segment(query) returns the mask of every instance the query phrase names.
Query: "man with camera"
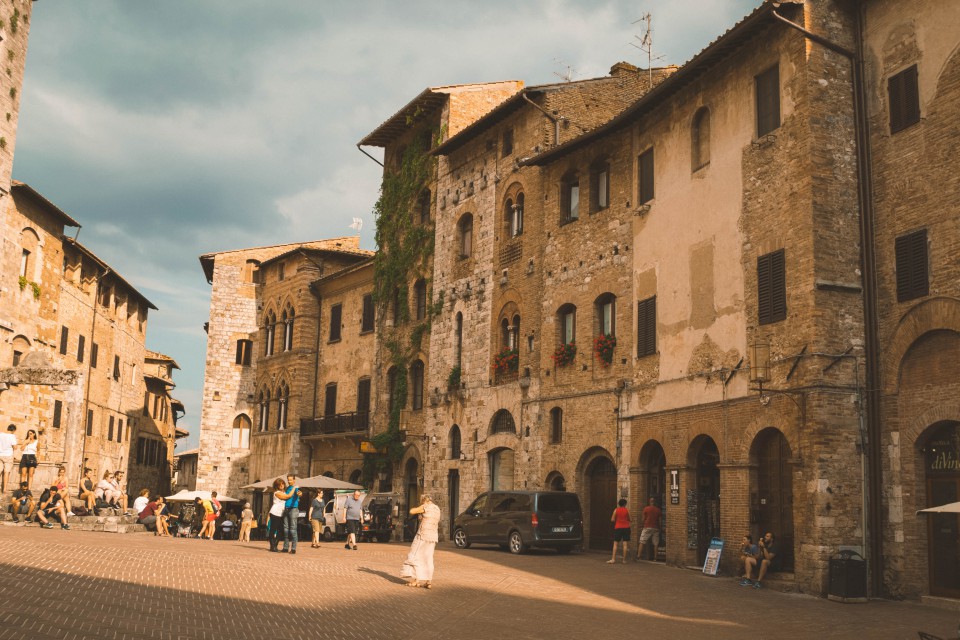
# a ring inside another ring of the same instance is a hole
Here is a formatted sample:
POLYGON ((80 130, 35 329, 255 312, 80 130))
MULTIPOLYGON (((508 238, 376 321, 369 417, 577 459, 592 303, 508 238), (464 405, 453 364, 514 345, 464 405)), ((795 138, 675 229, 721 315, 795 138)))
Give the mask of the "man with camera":
POLYGON ((778 549, 775 543, 774 535, 769 531, 759 540, 758 549, 759 553, 755 556, 748 554, 744 556, 745 576, 741 582, 741 586, 752 586, 757 589, 761 588, 763 580, 767 573, 776 571, 779 565, 778 549), (756 582, 753 582, 751 578, 754 568, 759 564, 759 572, 756 582))

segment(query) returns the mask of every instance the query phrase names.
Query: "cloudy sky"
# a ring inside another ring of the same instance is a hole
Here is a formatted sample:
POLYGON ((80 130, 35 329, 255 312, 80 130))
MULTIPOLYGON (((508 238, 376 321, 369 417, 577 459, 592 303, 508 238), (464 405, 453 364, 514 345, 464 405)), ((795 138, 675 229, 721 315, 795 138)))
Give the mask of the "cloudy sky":
POLYGON ((349 235, 352 218, 363 218, 361 246, 374 249, 372 205, 377 198, 380 167, 357 151, 355 143, 428 86, 513 79, 535 84, 602 76, 620 59, 646 67, 646 55, 633 46, 643 34, 642 13, 653 15, 655 65, 681 64, 757 6, 761 0, 529 0, 358 1, 172 0, 44 0, 34 5, 13 177, 28 183, 83 224, 80 239, 160 307, 150 315, 146 345, 178 360, 176 396, 187 404, 188 447, 197 445, 206 343, 202 325, 209 319, 209 290, 197 258, 206 252, 349 235))

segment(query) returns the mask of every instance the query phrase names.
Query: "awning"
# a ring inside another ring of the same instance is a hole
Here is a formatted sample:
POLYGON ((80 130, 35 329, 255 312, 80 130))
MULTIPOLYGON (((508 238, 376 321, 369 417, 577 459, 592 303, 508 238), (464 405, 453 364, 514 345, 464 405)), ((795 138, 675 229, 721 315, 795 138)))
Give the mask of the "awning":
MULTIPOLYGON (((364 487, 344 481, 335 479, 327 476, 319 475, 310 478, 298 479, 296 483, 298 487, 312 489, 355 489, 364 490, 364 487)), ((275 479, 264 480, 240 487, 244 489, 271 489, 275 479)))
MULTIPOLYGON (((198 497, 204 500, 211 500, 211 491, 189 491, 184 489, 174 495, 166 497, 165 500, 170 501, 179 501, 186 502, 193 501, 198 497)), ((235 498, 223 495, 218 495, 217 500, 220 502, 239 502, 239 500, 235 498)))
POLYGON ((939 506, 918 510, 916 514, 925 513, 960 513, 960 501, 939 506))

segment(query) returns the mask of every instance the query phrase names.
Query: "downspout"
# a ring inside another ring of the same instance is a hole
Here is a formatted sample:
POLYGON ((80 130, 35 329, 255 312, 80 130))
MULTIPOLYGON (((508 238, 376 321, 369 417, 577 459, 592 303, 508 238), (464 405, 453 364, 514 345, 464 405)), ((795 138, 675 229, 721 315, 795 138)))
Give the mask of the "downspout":
POLYGON ((857 187, 863 287, 866 413, 867 423, 867 440, 865 448, 867 459, 867 521, 869 525, 869 551, 867 555, 871 590, 875 596, 882 592, 882 561, 883 555, 882 532, 882 460, 880 410, 880 353, 877 302, 877 286, 871 151, 864 79, 863 33, 864 9, 862 2, 858 0, 854 24, 856 51, 852 51, 810 31, 772 11, 771 15, 788 26, 801 32, 806 38, 847 58, 851 63, 857 166, 857 187))
POLYGON ((544 114, 547 118, 553 122, 554 126, 554 146, 559 145, 560 133, 560 121, 564 119, 561 115, 560 117, 555 116, 539 105, 529 99, 525 93, 521 93, 522 99, 544 114))
MULTIPOLYGON (((87 430, 90 399, 90 389, 92 373, 92 357, 88 359, 86 386, 84 393, 84 411, 81 417, 82 421, 82 441, 80 478, 83 478, 83 469, 86 465, 87 430)), ((95 287, 93 299, 90 339, 92 352, 94 342, 97 307, 99 299, 100 284, 105 277, 111 273, 111 269, 107 267, 103 274, 97 280, 95 287)))
POLYGON ((371 155, 362 148, 360 144, 357 144, 356 147, 359 151, 375 162, 382 167, 384 167, 384 164, 371 155))

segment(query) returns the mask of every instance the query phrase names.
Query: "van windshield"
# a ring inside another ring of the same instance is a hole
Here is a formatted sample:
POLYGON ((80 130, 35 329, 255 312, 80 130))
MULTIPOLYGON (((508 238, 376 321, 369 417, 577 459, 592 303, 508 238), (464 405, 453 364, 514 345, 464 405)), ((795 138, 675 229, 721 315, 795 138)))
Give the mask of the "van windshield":
POLYGON ((576 496, 571 494, 541 494, 538 498, 538 511, 543 512, 574 512, 579 511, 579 502, 576 496))

